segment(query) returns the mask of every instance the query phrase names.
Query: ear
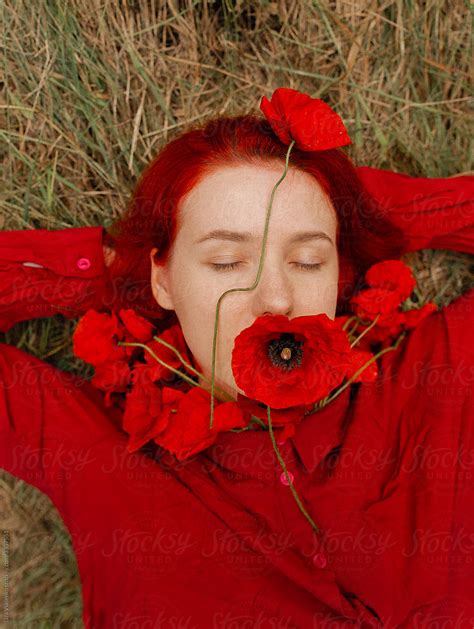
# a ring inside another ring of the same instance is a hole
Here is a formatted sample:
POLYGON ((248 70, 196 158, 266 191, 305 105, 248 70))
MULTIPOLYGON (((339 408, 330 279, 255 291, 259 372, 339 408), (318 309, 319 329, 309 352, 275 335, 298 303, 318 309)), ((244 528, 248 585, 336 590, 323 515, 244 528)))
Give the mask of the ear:
POLYGON ((167 310, 174 310, 174 306, 171 294, 169 280, 169 273, 166 265, 157 263, 154 258, 155 255, 158 250, 156 247, 150 250, 151 270, 151 286, 153 295, 158 304, 163 308, 167 310))

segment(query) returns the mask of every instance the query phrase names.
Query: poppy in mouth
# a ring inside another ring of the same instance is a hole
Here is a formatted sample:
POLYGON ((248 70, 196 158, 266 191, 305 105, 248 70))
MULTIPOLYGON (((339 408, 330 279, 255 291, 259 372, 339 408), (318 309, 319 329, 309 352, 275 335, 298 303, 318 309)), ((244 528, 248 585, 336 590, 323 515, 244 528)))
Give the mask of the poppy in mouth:
POLYGON ((259 317, 236 337, 232 354, 232 368, 236 384, 244 391, 245 395, 276 409, 286 408, 314 403, 326 396, 349 375, 354 372, 354 353, 346 333, 342 328, 340 322, 332 320, 324 313, 314 315, 302 316, 290 319, 282 315, 264 315, 259 317))

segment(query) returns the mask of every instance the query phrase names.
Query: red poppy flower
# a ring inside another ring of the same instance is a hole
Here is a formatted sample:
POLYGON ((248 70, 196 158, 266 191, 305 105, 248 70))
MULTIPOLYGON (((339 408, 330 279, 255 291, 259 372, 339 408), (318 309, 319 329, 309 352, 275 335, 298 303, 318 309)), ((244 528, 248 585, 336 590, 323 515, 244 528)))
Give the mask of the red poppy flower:
POLYGON ((175 404, 171 404, 176 412, 171 415, 165 430, 153 438, 155 442, 175 455, 179 460, 183 460, 208 447, 216 440, 219 432, 247 426, 244 411, 234 402, 228 402, 218 403, 214 409, 213 428, 209 429, 210 419, 210 393, 199 387, 193 387, 185 394, 181 394, 177 399, 175 404))
POLYGON ((153 384, 148 384, 161 392, 161 409, 158 415, 154 416, 149 415, 149 421, 148 425, 144 424, 139 421, 132 421, 123 427, 130 432, 130 438, 127 447, 128 451, 133 451, 139 448, 150 440, 155 438, 156 443, 159 443, 158 439, 159 435, 165 435, 167 427, 174 421, 177 406, 179 402, 185 395, 183 391, 169 387, 153 384))
POLYGON ((131 380, 131 370, 127 360, 119 360, 115 361, 107 361, 96 366, 94 375, 90 382, 96 387, 106 392, 105 398, 105 405, 108 406, 111 404, 111 394, 115 392, 120 393, 125 393, 131 380))
POLYGON ((373 322, 378 315, 380 315, 376 325, 380 326, 398 323, 399 318, 398 316, 399 308, 402 300, 399 292, 384 288, 370 288, 361 291, 350 299, 350 303, 353 311, 362 321, 373 322))
POLYGON ((416 280, 410 267, 400 260, 385 260, 371 266, 365 274, 365 279, 368 285, 373 288, 387 289, 396 293, 400 296, 400 301, 404 301, 409 297, 416 285, 416 280))
POLYGON ((264 315, 256 319, 252 325, 242 331, 235 339, 231 363, 236 383, 244 392, 248 396, 266 404, 272 408, 279 409, 314 403, 326 396, 341 383, 346 375, 353 372, 353 361, 349 356, 352 351, 346 332, 342 330, 339 323, 328 318, 325 312, 317 315, 303 316, 290 319, 282 315, 264 315))
POLYGON ((330 106, 322 100, 313 98, 308 95, 290 88, 278 88, 273 91, 270 101, 263 95, 260 104, 260 108, 275 133, 284 144, 290 144, 294 139, 298 148, 307 151, 325 150, 350 144, 352 143, 342 120, 338 114, 332 110, 330 106))
POLYGON ((138 341, 144 343, 148 342, 152 338, 154 327, 149 321, 139 315, 132 309, 120 309, 119 314, 120 318, 128 332, 138 341))
POLYGON ((126 358, 126 353, 124 348, 117 345, 117 341, 123 340, 124 336, 124 328, 117 318, 114 312, 110 314, 106 313, 99 313, 94 310, 88 310, 84 316, 80 319, 75 329, 73 336, 73 351, 76 356, 93 365, 96 366, 109 360, 120 360, 126 358))
MULTIPOLYGON (((176 323, 158 336, 160 338, 178 350, 182 356, 184 360, 192 365, 191 356, 184 338, 180 324, 176 323)), ((170 349, 156 340, 152 340, 146 344, 153 352, 156 356, 167 364, 177 369, 184 367, 185 371, 195 376, 194 372, 183 366, 178 356, 170 349)), ((149 351, 145 350, 144 357, 147 363, 154 367, 155 379, 170 380, 174 378, 174 372, 159 363, 149 351)))
POLYGON ((168 417, 162 413, 162 389, 155 384, 147 377, 148 367, 143 365, 136 365, 132 375, 134 387, 127 393, 123 423, 123 429, 131 435, 127 447, 128 452, 132 452, 138 449, 166 427, 168 417))

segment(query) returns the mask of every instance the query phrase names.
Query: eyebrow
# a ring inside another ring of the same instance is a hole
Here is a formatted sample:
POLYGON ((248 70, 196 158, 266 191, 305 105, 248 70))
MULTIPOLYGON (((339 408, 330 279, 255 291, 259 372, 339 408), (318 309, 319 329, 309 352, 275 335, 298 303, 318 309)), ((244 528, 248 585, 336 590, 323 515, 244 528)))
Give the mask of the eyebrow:
MULTIPOLYGON (((251 242, 257 240, 257 237, 248 232, 239 232, 223 229, 217 229, 210 232, 196 241, 195 240, 195 245, 210 240, 224 240, 236 242, 251 242)), ((290 243, 301 243, 308 242, 312 240, 326 240, 333 244, 332 240, 325 232, 319 231, 302 231, 294 234, 289 240, 290 243)))

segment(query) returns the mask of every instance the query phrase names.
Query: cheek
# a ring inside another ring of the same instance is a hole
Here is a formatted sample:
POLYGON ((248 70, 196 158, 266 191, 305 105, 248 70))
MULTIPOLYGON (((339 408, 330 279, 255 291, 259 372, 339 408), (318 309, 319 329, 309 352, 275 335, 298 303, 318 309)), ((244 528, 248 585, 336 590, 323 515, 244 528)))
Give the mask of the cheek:
POLYGON ((309 300, 326 301, 332 301, 337 294, 338 286, 338 266, 336 264, 328 266, 319 272, 313 273, 309 272, 307 277, 303 277, 298 285, 300 293, 305 301, 309 300))
POLYGON ((188 315, 189 313, 198 314, 203 306, 207 305, 210 289, 205 277, 194 264, 187 265, 183 263, 173 268, 170 278, 171 291, 177 314, 188 315))
MULTIPOLYGON (((243 282, 233 275, 204 270, 195 274, 191 283, 192 290, 194 297, 193 301, 196 306, 199 304, 202 319, 205 313, 206 319, 211 318, 213 327, 216 314, 216 308, 220 298, 224 295, 220 301, 219 306, 219 320, 225 316, 226 320, 237 312, 245 310, 246 306, 245 292, 232 290, 233 289, 251 284, 252 282, 243 282)), ((219 327, 221 330, 221 323, 219 327)))
POLYGON ((333 274, 332 276, 325 279, 320 288, 320 292, 323 299, 328 302, 333 302, 337 300, 338 286, 338 274, 333 274))
MULTIPOLYGON (((216 307, 220 296, 228 290, 235 287, 235 282, 230 281, 225 282, 223 278, 214 278, 210 273, 200 272, 193 267, 175 274, 173 288, 173 297, 176 313, 189 346, 201 356, 206 355, 212 350, 216 313, 216 307)), ((218 349, 219 355, 229 344, 229 335, 241 325, 241 321, 248 318, 249 306, 243 292, 231 292, 223 297, 219 306, 218 337, 218 349)))

